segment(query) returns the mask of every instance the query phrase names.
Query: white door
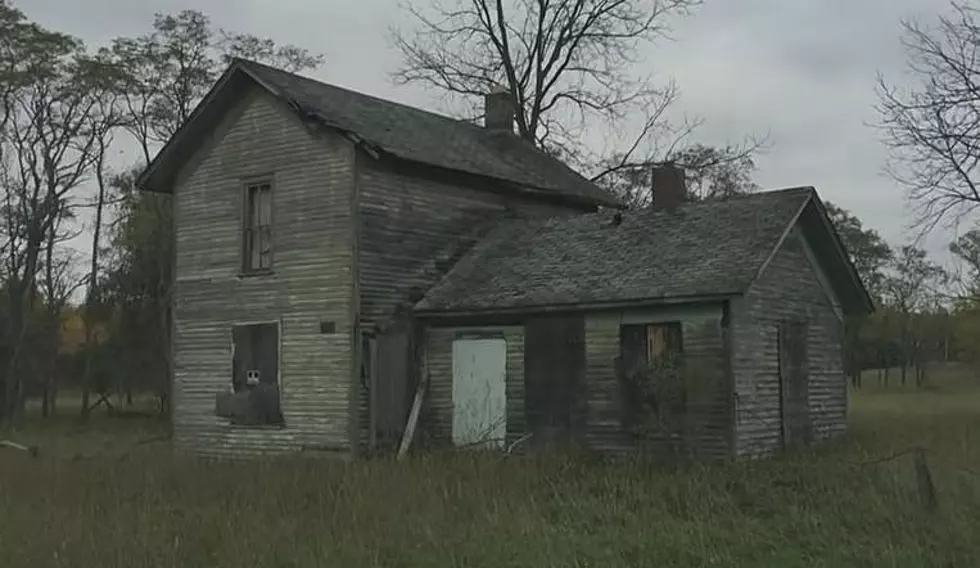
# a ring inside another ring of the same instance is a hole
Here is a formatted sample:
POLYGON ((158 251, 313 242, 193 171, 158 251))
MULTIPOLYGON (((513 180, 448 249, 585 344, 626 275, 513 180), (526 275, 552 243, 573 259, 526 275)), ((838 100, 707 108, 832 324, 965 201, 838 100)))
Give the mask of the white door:
POLYGON ((453 366, 453 425, 452 434, 454 445, 503 446, 506 433, 506 399, 505 388, 506 366, 506 343, 504 339, 458 339, 453 342, 452 360, 453 366))

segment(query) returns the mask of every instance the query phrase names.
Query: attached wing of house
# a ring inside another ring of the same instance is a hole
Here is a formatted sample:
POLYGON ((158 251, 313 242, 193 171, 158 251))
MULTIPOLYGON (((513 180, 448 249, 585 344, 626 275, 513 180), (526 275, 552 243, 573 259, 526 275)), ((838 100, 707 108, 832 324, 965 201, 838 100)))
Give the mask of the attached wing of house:
POLYGON ((813 248, 816 259, 846 314, 862 313, 871 309, 871 302, 826 215, 822 204, 812 188, 805 187, 756 193, 724 200, 685 204, 673 210, 653 209, 623 213, 604 213, 563 218, 506 221, 496 228, 416 304, 417 312, 433 314, 555 310, 642 303, 650 304, 724 298, 741 294, 749 288, 791 229, 798 224, 813 248))

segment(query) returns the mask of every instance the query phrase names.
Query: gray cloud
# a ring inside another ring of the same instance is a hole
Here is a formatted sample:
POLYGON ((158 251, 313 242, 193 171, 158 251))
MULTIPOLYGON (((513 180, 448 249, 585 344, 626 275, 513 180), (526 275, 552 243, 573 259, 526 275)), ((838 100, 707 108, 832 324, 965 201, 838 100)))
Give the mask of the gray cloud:
MULTIPOLYGON (((771 132, 774 147, 759 160, 758 181, 765 187, 815 185, 823 197, 850 209, 892 241, 901 242, 906 221, 902 192, 882 174, 885 152, 866 122, 873 120, 875 71, 900 80, 904 58, 898 43, 901 17, 929 17, 937 8, 936 0, 709 0, 694 17, 675 22, 674 41, 664 41, 647 56, 643 70, 665 78, 674 76, 682 90, 682 100, 672 112, 675 117, 697 114, 708 121, 692 139, 715 145, 737 141, 747 134, 771 132)), ((30 17, 50 27, 73 33, 94 44, 147 30, 153 14, 194 7, 210 15, 217 26, 266 36, 326 53, 328 62, 316 77, 326 81, 414 105, 437 109, 440 103, 433 93, 390 85, 386 74, 398 65, 398 56, 387 44, 385 32, 389 25, 406 22, 394 1, 325 2, 314 0, 211 0, 206 2, 183 0, 148 0, 126 3, 103 0, 30 0, 19 5, 30 17)), ((942 234, 931 237, 928 248, 937 253, 945 247, 942 234)))

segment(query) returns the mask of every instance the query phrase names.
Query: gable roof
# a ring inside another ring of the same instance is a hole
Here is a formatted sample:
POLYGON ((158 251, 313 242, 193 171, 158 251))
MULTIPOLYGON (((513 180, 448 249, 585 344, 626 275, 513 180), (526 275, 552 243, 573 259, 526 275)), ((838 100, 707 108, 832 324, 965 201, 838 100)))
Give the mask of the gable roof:
POLYGON ((455 265, 415 306, 418 313, 519 311, 545 307, 554 308, 619 303, 714 298, 744 294, 796 221, 800 221, 807 240, 820 244, 813 248, 847 314, 871 310, 870 300, 828 219, 813 188, 805 187, 757 193, 723 200, 684 204, 672 211, 646 210, 623 213, 619 225, 614 224, 614 212, 530 220, 504 221, 455 265))
POLYGON ((525 190, 533 190, 598 205, 620 207, 621 202, 576 172, 559 160, 548 155, 513 133, 492 130, 437 114, 324 83, 251 61, 236 59, 183 127, 165 146, 143 174, 140 185, 148 190, 168 191, 173 181, 173 173, 191 153, 191 148, 230 105, 227 101, 244 91, 244 77, 284 102, 304 120, 314 120, 322 125, 339 131, 376 154, 382 154, 408 161, 498 180, 525 190))

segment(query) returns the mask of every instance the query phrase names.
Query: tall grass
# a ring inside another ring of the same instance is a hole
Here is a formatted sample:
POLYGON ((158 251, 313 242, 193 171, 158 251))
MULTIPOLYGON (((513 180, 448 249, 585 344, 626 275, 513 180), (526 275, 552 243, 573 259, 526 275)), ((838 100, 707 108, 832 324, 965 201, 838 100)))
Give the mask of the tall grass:
POLYGON ((805 453, 750 463, 664 466, 639 459, 608 462, 554 457, 499 459, 474 454, 421 456, 404 463, 377 461, 346 464, 302 459, 231 463, 177 458, 160 445, 132 446, 134 441, 155 431, 152 422, 106 420, 83 432, 68 433, 64 423, 17 433, 47 450, 38 461, 17 452, 0 452, 0 567, 273 566, 779 566, 976 566, 980 559, 980 477, 963 468, 980 471, 980 388, 958 388, 947 391, 857 393, 852 399, 852 431, 846 439, 805 453), (914 445, 926 446, 939 494, 939 511, 928 512, 916 501, 914 470, 908 455, 878 463, 871 462, 914 445), (77 451, 97 457, 72 461, 77 451))

